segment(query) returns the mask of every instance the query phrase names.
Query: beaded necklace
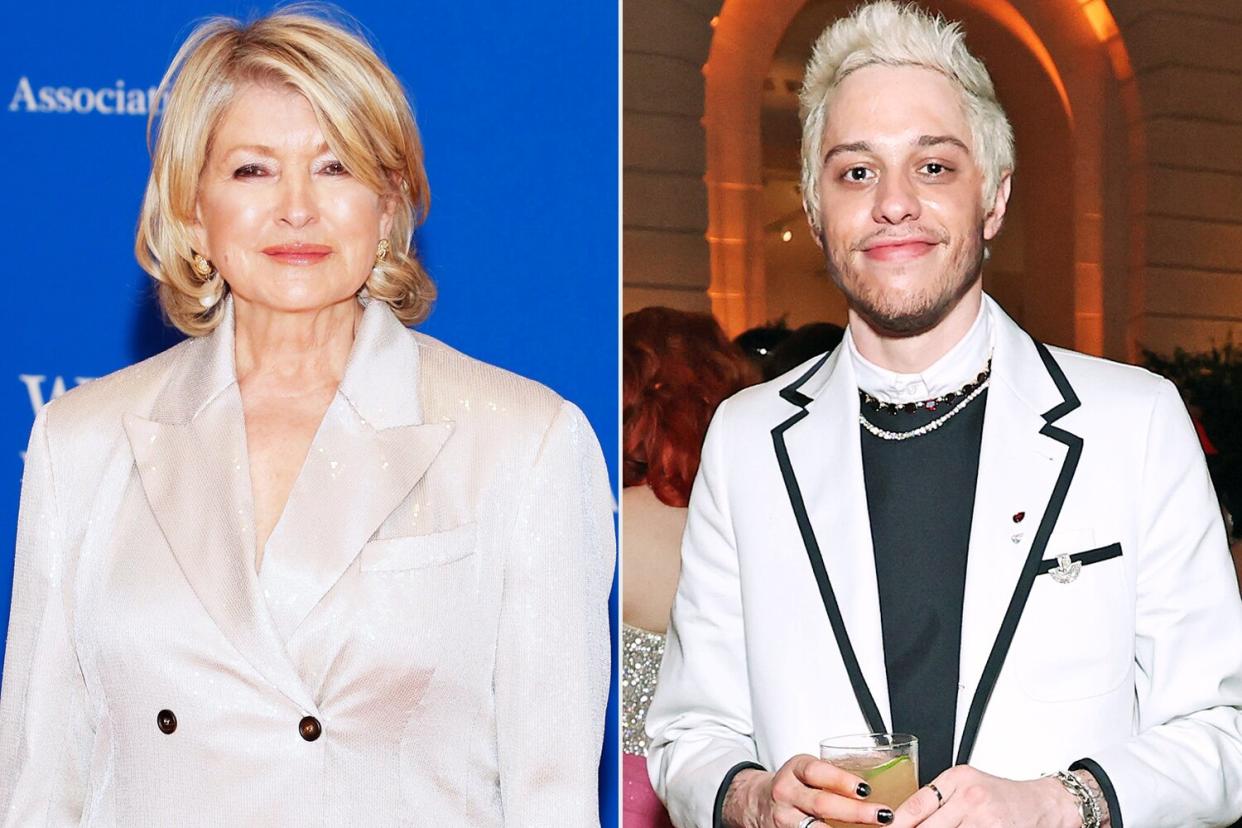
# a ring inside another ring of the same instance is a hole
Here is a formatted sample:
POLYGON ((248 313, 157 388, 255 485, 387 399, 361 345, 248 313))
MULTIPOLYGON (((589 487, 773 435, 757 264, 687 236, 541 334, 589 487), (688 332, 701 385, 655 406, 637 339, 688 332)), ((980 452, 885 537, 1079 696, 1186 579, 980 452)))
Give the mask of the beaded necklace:
POLYGON ((876 426, 860 413, 859 418, 860 425, 870 433, 878 438, 891 441, 901 441, 924 435, 940 428, 986 390, 990 382, 991 360, 989 357, 987 366, 974 380, 956 391, 923 401, 904 403, 890 403, 882 401, 860 389, 860 402, 874 411, 886 411, 893 415, 900 413, 911 413, 922 410, 934 411, 941 407, 957 401, 946 413, 923 425, 906 431, 890 431, 876 426))

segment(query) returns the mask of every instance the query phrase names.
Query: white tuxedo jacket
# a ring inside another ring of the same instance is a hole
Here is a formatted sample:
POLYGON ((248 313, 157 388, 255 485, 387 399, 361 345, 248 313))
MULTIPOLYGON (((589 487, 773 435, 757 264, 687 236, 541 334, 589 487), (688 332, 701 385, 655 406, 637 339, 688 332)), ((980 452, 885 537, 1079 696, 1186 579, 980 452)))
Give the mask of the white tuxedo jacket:
POLYGON ((234 371, 231 312, 216 332, 68 393, 38 414, 26 460, 7 651, 0 702, 0 824, 7 826, 520 826, 597 824, 597 771, 609 674, 608 594, 615 555, 608 477, 593 433, 579 410, 535 383, 470 359, 402 326, 382 303, 371 302, 363 316, 343 381, 325 416, 256 575, 253 520, 242 408, 234 371))
MULTIPOLYGON (((957 761, 1009 778, 1032 778, 1086 758, 1092 760, 1114 802, 1115 828, 1180 828, 1228 825, 1242 812, 1242 609, 1219 512, 1196 435, 1174 386, 1142 370, 1036 344, 985 297, 994 318, 995 341, 965 582, 955 743, 957 761), (1076 580, 1060 584, 1047 573, 1066 554, 1082 565, 1076 580)), ((690 504, 680 580, 657 691, 647 718, 652 781, 679 826, 711 826, 720 781, 733 766, 750 760, 773 770, 797 753, 818 754, 818 740, 834 735, 882 730, 891 723, 875 571, 861 459, 858 393, 851 362, 840 348, 774 381, 742 392, 721 405, 708 434, 690 504)))

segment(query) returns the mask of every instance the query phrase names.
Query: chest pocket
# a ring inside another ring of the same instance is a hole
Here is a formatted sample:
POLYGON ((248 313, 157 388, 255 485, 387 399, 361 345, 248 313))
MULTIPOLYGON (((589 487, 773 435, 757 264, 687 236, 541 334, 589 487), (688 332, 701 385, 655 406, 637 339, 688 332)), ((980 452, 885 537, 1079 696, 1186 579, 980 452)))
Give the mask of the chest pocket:
POLYGON ((1128 577, 1124 551, 1118 542, 1099 546, 1091 529, 1052 534, 1020 622, 1019 633, 1022 640, 1015 640, 1013 654, 1020 654, 1022 691, 1033 699, 1044 701, 1069 701, 1104 695, 1118 688, 1133 665, 1134 627, 1133 591, 1126 586, 1128 577))
POLYGON ((473 555, 476 549, 476 523, 470 522, 447 530, 423 535, 398 537, 370 541, 363 548, 360 555, 360 569, 364 572, 392 572, 437 567, 458 561, 473 555))

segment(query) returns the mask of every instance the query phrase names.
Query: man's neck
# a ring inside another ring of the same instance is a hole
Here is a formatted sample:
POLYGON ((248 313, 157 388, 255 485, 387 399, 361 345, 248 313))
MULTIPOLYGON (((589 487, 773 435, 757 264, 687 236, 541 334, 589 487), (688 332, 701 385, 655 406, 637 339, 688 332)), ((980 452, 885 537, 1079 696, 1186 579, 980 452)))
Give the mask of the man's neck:
POLYGON ((981 284, 970 289, 939 323, 929 330, 910 336, 895 336, 877 330, 851 308, 848 314, 851 335, 859 354, 871 363, 895 373, 914 374, 922 372, 946 354, 966 336, 979 314, 982 300, 981 284))

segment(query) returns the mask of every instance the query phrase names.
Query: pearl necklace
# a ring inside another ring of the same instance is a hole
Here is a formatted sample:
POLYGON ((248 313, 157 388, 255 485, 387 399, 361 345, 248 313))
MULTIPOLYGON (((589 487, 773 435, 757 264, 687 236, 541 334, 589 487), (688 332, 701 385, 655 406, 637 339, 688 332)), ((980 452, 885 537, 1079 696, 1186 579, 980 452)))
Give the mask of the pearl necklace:
POLYGON ((895 432, 882 429, 874 425, 860 413, 859 422, 867 431, 878 438, 890 441, 903 441, 926 434, 939 429, 980 395, 991 384, 989 375, 970 393, 955 406, 943 415, 923 425, 908 431, 895 432))

